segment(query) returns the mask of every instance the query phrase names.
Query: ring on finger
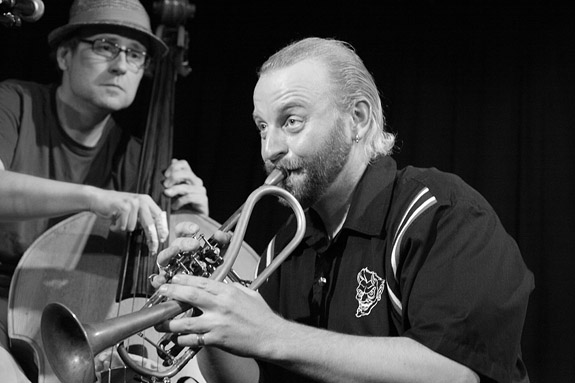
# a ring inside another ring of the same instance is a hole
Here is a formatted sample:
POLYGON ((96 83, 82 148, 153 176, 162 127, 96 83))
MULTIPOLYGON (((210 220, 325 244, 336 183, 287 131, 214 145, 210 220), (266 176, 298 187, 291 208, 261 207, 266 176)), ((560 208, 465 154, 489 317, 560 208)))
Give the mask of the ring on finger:
POLYGON ((198 347, 202 347, 206 345, 205 344, 204 334, 196 334, 197 339, 197 343, 198 347))

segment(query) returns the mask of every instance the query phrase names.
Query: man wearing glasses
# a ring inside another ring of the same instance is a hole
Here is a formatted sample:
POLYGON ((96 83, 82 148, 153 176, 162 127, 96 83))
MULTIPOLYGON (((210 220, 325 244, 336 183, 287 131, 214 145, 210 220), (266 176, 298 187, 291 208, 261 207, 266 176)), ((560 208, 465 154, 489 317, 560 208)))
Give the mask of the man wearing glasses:
POLYGON ((144 47, 138 49, 128 48, 124 48, 113 41, 115 39, 100 38, 96 38, 93 40, 85 39, 81 39, 78 41, 85 43, 90 44, 94 53, 105 58, 110 61, 114 60, 118 57, 120 53, 125 53, 126 57, 126 61, 130 67, 134 68, 136 72, 147 65, 148 61, 148 55, 144 47))
MULTIPOLYGON (((63 74, 60 85, 43 85, 30 82, 10 80, 0 83, 0 369, 6 382, 24 382, 28 380, 11 356, 6 330, 6 310, 11 277, 20 258, 29 245, 52 224, 51 218, 90 210, 103 218, 113 218, 113 229, 133 231, 138 222, 144 228, 152 253, 167 236, 167 225, 164 212, 148 195, 135 194, 141 144, 117 125, 112 114, 131 105, 149 61, 167 54, 167 46, 151 32, 149 17, 138 0, 75 0, 71 7, 69 23, 50 32, 48 41, 54 52, 57 65, 63 74)), ((174 159, 165 173, 165 194, 172 199, 172 208, 191 207, 201 214, 208 214, 208 202, 202 180, 195 175, 186 161, 174 159)))

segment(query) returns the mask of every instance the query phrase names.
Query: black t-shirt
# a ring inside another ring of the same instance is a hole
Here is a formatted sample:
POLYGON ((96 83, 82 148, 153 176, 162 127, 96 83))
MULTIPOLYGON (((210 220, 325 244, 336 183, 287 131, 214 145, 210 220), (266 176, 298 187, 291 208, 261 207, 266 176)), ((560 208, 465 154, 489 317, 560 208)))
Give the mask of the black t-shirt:
MULTIPOLYGON (((62 181, 91 185, 103 188, 127 191, 134 191, 136 187, 137 169, 141 148, 139 141, 125 132, 110 118, 96 147, 86 147, 72 140, 61 127, 57 117, 55 101, 56 86, 10 80, 0 83, 0 158, 7 170, 62 181)), ((0 289, 7 289, 9 285, 9 276, 24 252, 37 237, 57 221, 53 219, 40 219, 18 222, 0 222, 0 289)))
MULTIPOLYGON (((382 157, 367 169, 355 191, 349 212, 342 229, 333 241, 329 244, 321 222, 314 210, 307 210, 307 232, 301 244, 259 290, 271 308, 286 318, 309 325, 347 334, 377 336, 406 336, 447 357, 469 367, 482 377, 482 381, 529 382, 520 354, 520 341, 529 295, 533 288, 533 276, 525 266, 516 243, 505 231, 492 208, 483 197, 456 176, 431 169, 408 168, 398 171, 392 158, 382 157)), ((264 382, 302 382, 309 381, 271 364, 261 363, 264 382)), ((276 236, 273 253, 277 254, 290 239, 294 229, 291 223, 276 236)))

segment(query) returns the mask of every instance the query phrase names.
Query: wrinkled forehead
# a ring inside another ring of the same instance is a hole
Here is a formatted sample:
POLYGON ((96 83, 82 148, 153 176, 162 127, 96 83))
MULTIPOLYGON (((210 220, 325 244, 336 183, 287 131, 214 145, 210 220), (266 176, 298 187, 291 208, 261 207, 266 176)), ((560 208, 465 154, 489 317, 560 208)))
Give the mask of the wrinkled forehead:
POLYGON ((261 75, 254 89, 253 99, 255 108, 273 103, 280 103, 287 102, 293 99, 300 99, 303 101, 316 102, 327 97, 330 92, 332 87, 327 68, 324 64, 316 60, 305 60, 284 68, 274 69, 261 75))

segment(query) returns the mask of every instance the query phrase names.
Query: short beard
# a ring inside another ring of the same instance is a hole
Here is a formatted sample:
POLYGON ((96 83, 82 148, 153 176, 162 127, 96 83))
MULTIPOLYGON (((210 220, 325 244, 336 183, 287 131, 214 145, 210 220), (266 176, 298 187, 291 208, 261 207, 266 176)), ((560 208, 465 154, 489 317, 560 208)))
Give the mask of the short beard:
POLYGON ((274 165, 269 162, 265 164, 266 170, 268 174, 275 168, 285 169, 289 172, 291 170, 296 170, 293 178, 289 176, 279 184, 280 186, 287 190, 297 199, 304 209, 312 206, 320 200, 330 186, 341 172, 347 161, 352 147, 352 143, 348 141, 344 133, 344 127, 341 119, 337 119, 334 131, 329 140, 320 146, 316 153, 306 159, 298 159, 281 161, 274 165), (304 175, 303 180, 294 182, 294 178, 300 175, 304 175))

